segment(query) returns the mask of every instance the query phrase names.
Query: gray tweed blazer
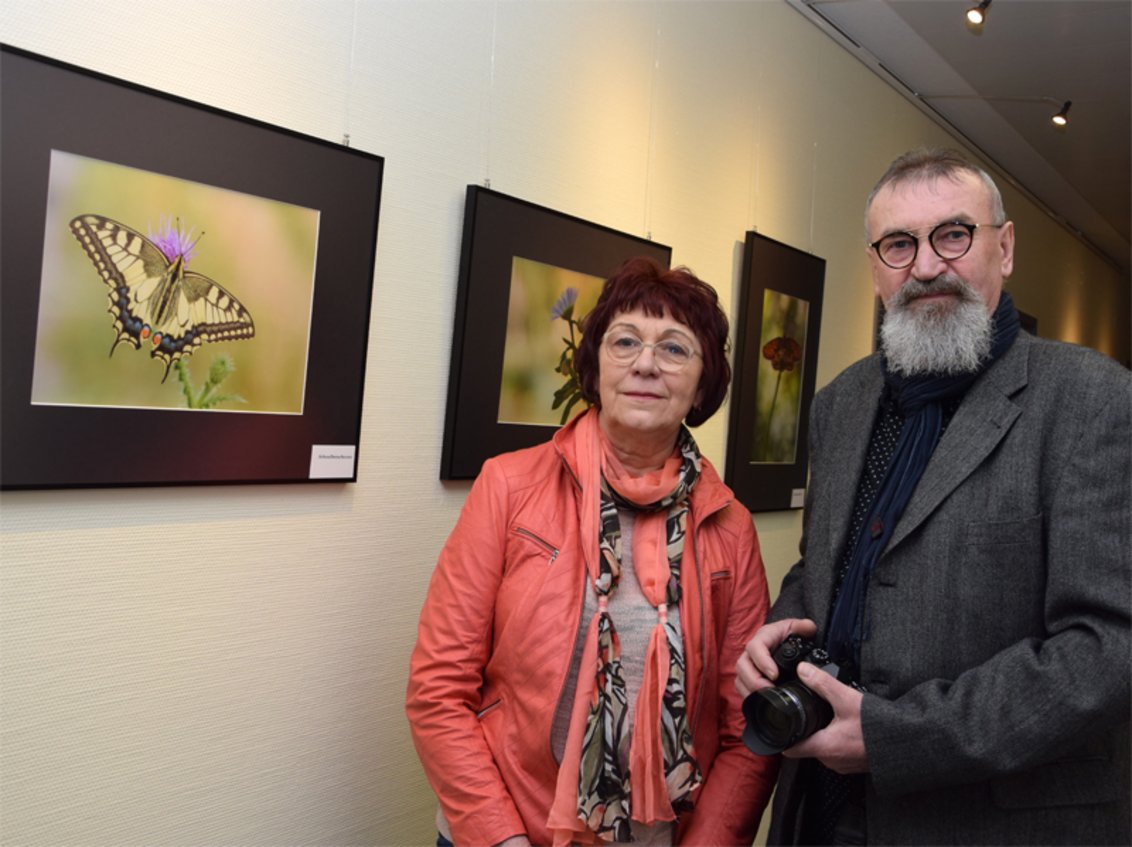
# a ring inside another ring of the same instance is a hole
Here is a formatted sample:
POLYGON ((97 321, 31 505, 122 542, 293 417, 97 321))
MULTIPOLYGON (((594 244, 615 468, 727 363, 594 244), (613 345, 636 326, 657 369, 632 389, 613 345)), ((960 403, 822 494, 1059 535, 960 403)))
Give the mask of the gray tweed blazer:
MULTIPOLYGON (((867 819, 869 844, 1129 844, 1129 747, 1132 587, 1132 468, 1132 374, 1111 360, 1086 348, 1036 339, 1022 332, 1010 350, 972 386, 946 431, 870 581, 866 603, 869 637, 862 649, 863 727, 869 762, 867 819)), ((823 638, 834 580, 883 383, 876 356, 854 364, 814 398, 811 425, 811 481, 806 495, 802 558, 787 575, 770 618, 807 617, 816 621, 823 638)), ((774 803, 770 844, 793 844, 806 807, 800 772, 810 765, 785 758, 774 803)))

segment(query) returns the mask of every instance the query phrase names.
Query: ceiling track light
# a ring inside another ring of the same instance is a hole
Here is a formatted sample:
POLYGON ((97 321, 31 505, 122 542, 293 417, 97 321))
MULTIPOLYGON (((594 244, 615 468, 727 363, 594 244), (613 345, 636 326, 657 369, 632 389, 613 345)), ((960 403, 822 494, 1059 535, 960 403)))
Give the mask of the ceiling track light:
POLYGON ((927 93, 916 93, 916 98, 925 103, 940 100, 963 100, 982 101, 987 103, 998 102, 1042 102, 1060 105, 1060 110, 1050 117, 1052 124, 1059 129, 1068 125, 1068 114, 1072 104, 1071 100, 1061 101, 1050 96, 987 96, 971 94, 927 93))
POLYGON ((969 23, 974 26, 980 26, 985 22, 986 14, 992 0, 981 0, 978 4, 969 8, 966 12, 966 18, 969 23))

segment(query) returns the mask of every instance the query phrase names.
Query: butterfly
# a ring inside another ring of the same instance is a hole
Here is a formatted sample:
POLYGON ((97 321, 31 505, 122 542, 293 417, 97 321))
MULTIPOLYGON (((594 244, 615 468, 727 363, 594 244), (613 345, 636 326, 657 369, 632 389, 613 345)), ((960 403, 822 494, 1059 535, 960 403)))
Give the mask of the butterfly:
POLYGON ((109 355, 124 341, 139 350, 145 341, 150 347, 150 355, 165 363, 164 383, 173 364, 205 342, 245 339, 254 337, 255 329, 250 312, 229 292, 207 276, 185 269, 192 247, 179 231, 159 240, 161 246, 128 226, 106 217, 94 214, 82 214, 70 220, 70 229, 108 287, 109 312, 113 317, 116 336, 109 355))

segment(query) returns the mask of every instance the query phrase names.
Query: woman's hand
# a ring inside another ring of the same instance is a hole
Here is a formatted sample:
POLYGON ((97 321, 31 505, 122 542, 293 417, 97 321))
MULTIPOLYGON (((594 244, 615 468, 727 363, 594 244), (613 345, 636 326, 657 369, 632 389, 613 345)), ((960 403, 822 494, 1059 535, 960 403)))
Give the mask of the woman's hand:
POLYGON ((765 625, 758 630, 748 643, 736 666, 736 686, 740 693, 745 697, 753 691, 773 685, 778 675, 778 668, 772 657, 773 651, 790 635, 798 635, 804 638, 812 638, 818 629, 813 621, 806 619, 786 619, 765 625))
POLYGON ((531 847, 530 841, 525 834, 510 837, 504 841, 494 846, 495 847, 531 847))

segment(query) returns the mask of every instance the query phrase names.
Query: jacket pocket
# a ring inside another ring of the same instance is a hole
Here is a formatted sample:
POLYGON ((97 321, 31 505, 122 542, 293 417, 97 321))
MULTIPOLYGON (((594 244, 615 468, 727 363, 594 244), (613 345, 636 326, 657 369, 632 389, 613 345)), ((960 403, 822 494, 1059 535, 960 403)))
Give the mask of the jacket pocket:
POLYGON ((1003 545, 1021 545, 1035 547, 1041 547, 1042 513, 1024 518, 1000 521, 971 522, 966 525, 966 544, 978 547, 995 547, 1003 545))
POLYGON ((560 552, 558 546, 548 541, 529 529, 517 526, 512 529, 513 533, 530 544, 535 546, 546 558, 546 563, 548 566, 553 564, 557 558, 560 552))
POLYGON ((990 781, 991 798, 995 805, 1004 809, 1016 809, 1087 805, 1115 802, 1121 799, 1121 780, 1113 761, 1102 757, 1093 757, 1053 761, 1024 772, 995 778, 990 781))
POLYGON ((495 711, 501 706, 503 702, 501 698, 497 698, 487 704, 476 712, 476 718, 482 721, 486 716, 495 711))

